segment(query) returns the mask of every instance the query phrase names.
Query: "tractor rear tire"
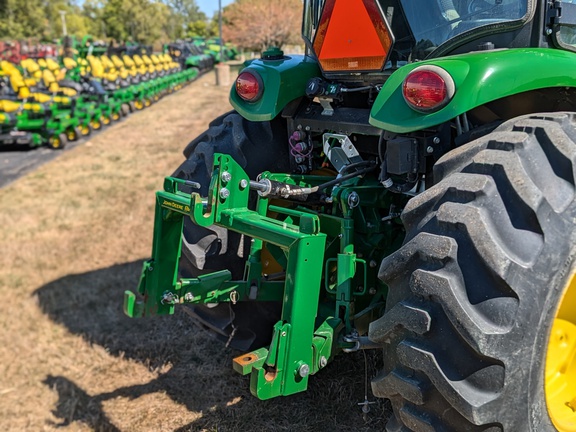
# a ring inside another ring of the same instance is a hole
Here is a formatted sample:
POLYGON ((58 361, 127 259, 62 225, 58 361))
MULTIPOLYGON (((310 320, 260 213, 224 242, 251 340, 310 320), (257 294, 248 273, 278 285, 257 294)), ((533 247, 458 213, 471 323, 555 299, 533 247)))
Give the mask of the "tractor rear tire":
MULTIPOLYGON (((201 184, 200 194, 207 195, 212 172, 214 155, 216 152, 230 155, 242 166, 251 179, 255 179, 257 175, 266 170, 274 172, 288 172, 290 168, 288 150, 286 124, 280 117, 270 122, 249 122, 233 111, 225 114, 211 122, 208 129, 189 144, 184 151, 186 161, 174 172, 173 177, 196 181, 201 184)), ((230 270, 234 279, 241 279, 243 275, 244 265, 250 249, 250 238, 238 234, 216 226, 205 228, 195 225, 189 218, 185 218, 180 269, 183 276, 190 277, 224 269, 230 270)), ((269 343, 273 324, 279 319, 279 306, 274 304, 256 302, 250 303, 241 302, 235 305, 221 304, 212 308, 196 305, 192 310, 198 320, 215 330, 219 337, 236 349, 247 350, 255 346, 269 343), (235 337, 229 340, 232 330, 235 337)), ((252 193, 252 205, 256 202, 252 193)))
POLYGON ((434 169, 435 186, 410 201, 402 213, 406 234, 404 246, 382 261, 379 276, 389 287, 385 314, 370 325, 369 338, 385 345, 383 371, 371 382, 374 395, 392 400, 393 414, 386 427, 386 431, 554 431, 573 431, 576 424, 576 285, 574 277, 576 250, 576 113, 551 113, 523 116, 506 122, 491 133, 449 153, 438 162, 434 169), (566 360, 561 368, 554 366, 563 349, 572 350, 572 361, 566 360), (557 378, 564 381, 568 396, 559 394, 554 382, 557 378), (564 320, 569 331, 558 333, 556 324, 564 320))

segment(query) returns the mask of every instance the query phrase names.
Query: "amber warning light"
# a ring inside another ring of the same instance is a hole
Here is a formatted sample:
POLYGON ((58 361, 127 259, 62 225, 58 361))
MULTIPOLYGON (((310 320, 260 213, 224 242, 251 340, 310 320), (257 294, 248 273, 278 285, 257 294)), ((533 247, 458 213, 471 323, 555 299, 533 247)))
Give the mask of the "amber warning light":
POLYGON ((314 50, 324 72, 355 71, 378 71, 383 68, 393 43, 392 33, 375 0, 326 0, 313 44, 314 50))

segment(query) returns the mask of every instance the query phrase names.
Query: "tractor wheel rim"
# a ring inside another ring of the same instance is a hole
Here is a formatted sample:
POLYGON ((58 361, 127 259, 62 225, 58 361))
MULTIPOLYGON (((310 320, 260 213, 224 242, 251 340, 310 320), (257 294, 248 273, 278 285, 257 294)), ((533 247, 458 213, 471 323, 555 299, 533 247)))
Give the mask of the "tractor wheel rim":
POLYGON ((548 413, 554 425, 559 432, 576 432, 576 273, 571 276, 562 296, 550 333, 547 351, 545 374, 545 390, 548 413))
POLYGON ((88 135, 90 131, 89 127, 85 126, 82 129, 82 135, 88 135))
POLYGON ((75 133, 73 132, 68 132, 67 136, 69 140, 74 140, 75 136, 75 133))
POLYGON ((58 138, 54 138, 52 141, 52 147, 55 148, 59 148, 60 146, 60 140, 58 138))

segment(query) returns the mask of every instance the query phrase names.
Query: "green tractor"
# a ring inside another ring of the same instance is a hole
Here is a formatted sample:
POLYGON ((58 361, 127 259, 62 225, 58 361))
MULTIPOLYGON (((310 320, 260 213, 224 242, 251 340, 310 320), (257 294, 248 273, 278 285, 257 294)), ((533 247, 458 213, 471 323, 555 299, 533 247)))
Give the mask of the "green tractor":
POLYGON ((125 292, 124 311, 132 317, 171 314, 180 307, 230 346, 245 352, 233 361, 234 370, 249 376, 251 393, 262 400, 304 391, 311 377, 342 353, 375 348, 383 352, 382 372, 371 381, 374 396, 390 399, 393 410, 385 431, 576 431, 576 3, 553 1, 511 0, 305 0, 303 20, 306 55, 291 57, 274 48, 242 69, 229 97, 235 110, 217 119, 183 151, 186 159, 157 194, 152 258, 145 262, 137 294, 125 292))

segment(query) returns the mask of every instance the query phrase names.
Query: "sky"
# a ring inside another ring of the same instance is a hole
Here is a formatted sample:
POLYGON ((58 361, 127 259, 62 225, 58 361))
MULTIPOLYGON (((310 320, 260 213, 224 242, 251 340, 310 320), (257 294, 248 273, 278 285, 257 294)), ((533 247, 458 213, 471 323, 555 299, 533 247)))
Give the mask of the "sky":
MULTIPOLYGON (((218 9, 218 0, 197 0, 196 2, 202 12, 203 11, 210 19, 218 9)), ((222 7, 232 3, 232 0, 222 0, 222 7)))

